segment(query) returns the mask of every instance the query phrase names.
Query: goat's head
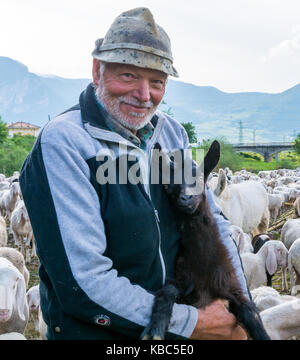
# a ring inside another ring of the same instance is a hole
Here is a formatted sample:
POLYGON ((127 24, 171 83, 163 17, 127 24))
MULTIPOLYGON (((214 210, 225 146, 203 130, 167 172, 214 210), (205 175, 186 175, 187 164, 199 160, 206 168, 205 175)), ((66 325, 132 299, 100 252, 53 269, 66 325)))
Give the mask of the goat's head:
MULTIPOLYGON (((188 184, 184 176, 183 175, 185 166, 183 161, 180 162, 172 161, 166 153, 162 153, 162 156, 169 167, 171 171, 170 183, 163 183, 163 186, 170 199, 181 212, 188 214, 193 214, 198 212, 197 210, 201 211, 201 207, 200 204, 202 204, 205 196, 205 184, 209 175, 218 163, 220 156, 220 142, 214 141, 211 145, 207 153, 201 166, 199 167, 194 161, 192 164, 192 175, 195 180, 194 184, 188 184), (181 181, 175 179, 177 171, 181 172, 179 177, 181 181), (199 193, 199 183, 202 183, 201 191, 199 193), (199 175, 202 179, 198 179, 199 175), (203 172, 198 170, 203 169, 203 172)), ((161 146, 157 143, 154 148, 161 150, 161 146)))

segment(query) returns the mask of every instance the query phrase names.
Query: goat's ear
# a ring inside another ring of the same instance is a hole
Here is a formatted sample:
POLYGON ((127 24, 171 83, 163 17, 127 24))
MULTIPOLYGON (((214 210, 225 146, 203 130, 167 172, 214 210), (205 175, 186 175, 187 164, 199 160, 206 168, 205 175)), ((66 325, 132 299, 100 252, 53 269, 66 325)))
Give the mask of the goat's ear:
POLYGON ((277 269, 277 260, 275 251, 276 251, 274 247, 269 245, 266 260, 266 266, 267 272, 271 275, 275 274, 275 273, 277 269))
POLYGON ((225 189, 227 184, 227 180, 226 175, 223 169, 220 168, 219 170, 218 179, 218 183, 216 188, 215 191, 214 190, 216 196, 220 196, 220 195, 225 189))
POLYGON ((205 183, 207 179, 212 170, 215 168, 219 161, 220 157, 220 144, 218 141, 214 140, 209 149, 207 153, 204 158, 204 181, 205 183))

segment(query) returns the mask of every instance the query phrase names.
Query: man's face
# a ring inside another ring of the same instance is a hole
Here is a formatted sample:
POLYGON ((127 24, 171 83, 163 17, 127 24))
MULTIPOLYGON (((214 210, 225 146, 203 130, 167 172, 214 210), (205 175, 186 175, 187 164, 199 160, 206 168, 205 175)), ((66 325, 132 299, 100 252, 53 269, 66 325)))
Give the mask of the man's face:
POLYGON ((145 126, 150 121, 162 99, 165 92, 165 87, 167 80, 167 75, 160 71, 149 69, 141 68, 131 65, 111 63, 106 63, 104 73, 100 75, 99 66, 99 62, 94 61, 93 78, 96 89, 97 96, 100 102, 113 117, 126 127, 131 130, 135 131, 145 126))

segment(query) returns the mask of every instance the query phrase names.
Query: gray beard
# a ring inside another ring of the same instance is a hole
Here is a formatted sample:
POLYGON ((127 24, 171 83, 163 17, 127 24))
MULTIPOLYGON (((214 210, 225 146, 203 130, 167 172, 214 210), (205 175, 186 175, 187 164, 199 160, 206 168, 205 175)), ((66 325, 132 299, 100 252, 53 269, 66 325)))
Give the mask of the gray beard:
POLYGON ((132 117, 136 118, 136 121, 128 117, 121 113, 120 108, 121 101, 127 98, 122 96, 118 97, 113 97, 109 94, 107 92, 101 78, 99 85, 95 91, 97 100, 100 104, 107 112, 111 116, 123 126, 130 130, 138 130, 142 128, 149 123, 153 116, 158 106, 154 106, 152 102, 149 102, 145 105, 151 107, 151 110, 149 114, 145 116, 144 114, 133 112, 128 113, 132 117))

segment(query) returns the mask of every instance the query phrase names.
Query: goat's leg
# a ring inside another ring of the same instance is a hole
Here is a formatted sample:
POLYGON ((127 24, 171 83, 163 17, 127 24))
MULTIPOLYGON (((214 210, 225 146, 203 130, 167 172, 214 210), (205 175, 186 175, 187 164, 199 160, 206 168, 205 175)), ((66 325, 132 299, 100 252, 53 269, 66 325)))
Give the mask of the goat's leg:
POLYGON ((266 331, 264 327, 258 311, 254 303, 249 302, 239 303, 235 301, 229 301, 229 307, 230 311, 236 316, 237 320, 244 328, 249 335, 253 340, 270 340, 270 338, 266 331))
POLYGON ((150 322, 141 335, 141 340, 163 340, 169 324, 171 318, 173 306, 177 297, 179 294, 179 290, 174 284, 168 283, 155 294, 154 304, 153 305, 151 318, 150 322))
POLYGON ((259 232, 259 233, 263 233, 267 232, 268 227, 269 227, 270 218, 270 214, 268 209, 267 208, 263 215, 261 219, 261 221, 257 228, 259 232))
POLYGON ((273 275, 271 275, 267 272, 266 271, 267 281, 267 286, 272 287, 272 279, 273 275))
POLYGON ((287 275, 287 268, 284 268, 280 271, 282 271, 282 291, 286 291, 284 292, 288 291, 287 275))

